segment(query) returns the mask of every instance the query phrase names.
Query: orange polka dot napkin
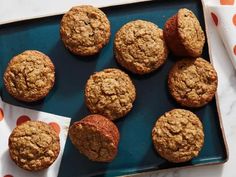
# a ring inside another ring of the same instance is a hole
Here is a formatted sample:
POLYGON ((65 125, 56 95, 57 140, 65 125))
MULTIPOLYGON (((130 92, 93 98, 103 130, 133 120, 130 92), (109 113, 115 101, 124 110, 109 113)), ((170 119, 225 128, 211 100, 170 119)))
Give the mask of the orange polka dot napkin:
POLYGON ((65 117, 47 113, 39 111, 32 110, 11 105, 6 103, 2 101, 0 96, 0 177, 56 177, 58 174, 61 161, 68 133, 68 129, 70 124, 70 118, 65 117), (37 172, 29 172, 18 167, 11 159, 9 155, 8 146, 8 138, 13 129, 17 126, 28 120, 39 120, 47 123, 54 128, 59 135, 60 139, 60 145, 61 147, 59 155, 55 162, 51 165, 48 169, 37 172))
POLYGON ((217 50, 221 50, 219 51, 225 50, 227 54, 225 57, 230 59, 234 67, 236 68, 236 0, 202 0, 203 5, 205 13, 205 19, 207 27, 207 31, 209 47, 212 48, 211 42, 212 43, 216 43, 215 37, 211 37, 209 40, 209 36, 213 36, 212 35, 211 31, 215 30, 218 34, 223 43, 224 47, 222 47, 219 44, 217 50))

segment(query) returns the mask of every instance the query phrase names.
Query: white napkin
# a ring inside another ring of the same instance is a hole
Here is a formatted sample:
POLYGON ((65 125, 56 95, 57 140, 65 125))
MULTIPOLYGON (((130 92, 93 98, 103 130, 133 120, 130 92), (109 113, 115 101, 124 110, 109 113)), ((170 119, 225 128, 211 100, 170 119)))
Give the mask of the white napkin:
POLYGON ((68 128, 70 124, 70 118, 68 118, 47 113, 28 109, 15 106, 8 104, 2 101, 0 96, 0 136, 1 134, 0 141, 0 177, 56 177, 58 174, 61 161, 65 145, 68 132, 68 128), (35 120, 39 120, 48 123, 59 133, 61 150, 58 157, 56 160, 48 169, 37 172, 31 172, 24 170, 20 168, 10 159, 8 149, 8 138, 13 129, 17 126, 15 125, 21 123, 28 119, 35 120))
MULTIPOLYGON (((211 22, 210 24, 208 21, 208 28, 207 32, 208 36, 210 35, 209 30, 212 29, 216 30, 217 32, 224 44, 225 48, 219 48, 222 46, 219 46, 217 50, 221 51, 226 49, 228 56, 231 60, 231 61, 235 68, 236 68, 236 2, 233 1, 235 0, 203 0, 203 4, 205 8, 205 18, 206 20, 206 16, 210 16, 210 18, 208 18, 211 22)), ((212 38, 210 43, 214 43, 214 38, 212 38)))
POLYGON ((42 17, 62 14, 69 10, 72 7, 78 5, 89 4, 99 8, 123 4, 136 3, 134 2, 150 1, 148 0, 39 0, 1 0, 0 7, 0 25, 17 21, 42 17))

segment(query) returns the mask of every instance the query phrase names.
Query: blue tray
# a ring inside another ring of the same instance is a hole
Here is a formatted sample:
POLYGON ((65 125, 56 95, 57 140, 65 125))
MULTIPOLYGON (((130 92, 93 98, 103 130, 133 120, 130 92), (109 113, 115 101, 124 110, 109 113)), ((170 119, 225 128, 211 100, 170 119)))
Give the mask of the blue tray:
MULTIPOLYGON (((196 0, 177 0, 173 1, 157 0, 157 1, 133 4, 106 8, 102 9, 107 14, 111 24, 112 34, 109 44, 104 48, 100 54, 90 57, 79 57, 72 54, 66 49, 60 39, 59 32, 59 25, 62 16, 56 16, 4 25, 0 26, 0 53, 1 75, 5 69, 9 60, 15 55, 29 49, 34 49, 39 50, 47 54, 54 62, 56 69, 56 83, 51 93, 44 100, 34 103, 29 104, 17 101, 8 94, 4 88, 2 90, 2 96, 4 101, 12 104, 62 115, 68 116, 72 118, 72 122, 77 121, 89 113, 84 103, 84 87, 87 80, 92 73, 107 68, 112 67, 121 68, 115 61, 113 54, 113 42, 115 33, 122 25, 131 20, 140 19, 148 20, 153 22, 162 28, 166 20, 171 16, 176 13, 179 8, 185 7, 191 9, 199 19, 204 28, 204 20, 200 1, 196 0)), ((134 75, 128 72, 137 88, 137 97, 133 109, 125 118, 115 121, 121 133, 121 139, 117 158, 111 163, 96 163, 90 161, 79 153, 74 147, 68 137, 59 173, 59 177, 96 176, 94 175, 113 176, 122 175, 155 170, 168 169, 178 167, 195 166, 209 164, 223 163, 228 160, 228 155, 221 124, 216 105, 216 100, 214 100, 203 108, 191 110, 200 117, 204 125, 205 137, 205 144, 199 156, 191 161, 184 163, 176 164, 168 162, 160 157, 154 150, 151 140, 151 130, 157 118, 165 112, 171 109, 181 107, 170 96, 167 90, 167 78, 168 72, 175 61, 175 57, 171 53, 165 64, 157 71, 151 74, 143 76, 134 75)), ((207 44, 202 55, 205 59, 209 58, 207 44)))

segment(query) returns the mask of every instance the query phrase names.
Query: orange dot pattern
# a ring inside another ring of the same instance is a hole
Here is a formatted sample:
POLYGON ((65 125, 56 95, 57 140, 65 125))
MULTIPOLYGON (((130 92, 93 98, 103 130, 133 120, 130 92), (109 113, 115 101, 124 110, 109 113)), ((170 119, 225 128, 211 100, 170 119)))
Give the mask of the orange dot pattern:
POLYGON ((215 13, 211 12, 211 16, 216 26, 218 25, 218 18, 215 13))
POLYGON ((16 125, 18 126, 27 121, 28 121, 32 120, 28 117, 29 116, 24 115, 20 116, 17 120, 16 125))
POLYGON ((4 175, 3 177, 14 177, 12 175, 6 174, 8 175, 4 175))
MULTIPOLYGON (((220 0, 220 4, 223 5, 234 5, 234 0, 220 0)), ((218 26, 218 22, 219 23, 217 15, 215 13, 211 12, 211 16, 216 26, 218 26)), ((232 22, 235 27, 236 25, 236 14, 234 14, 232 18, 232 22)), ((234 45, 233 48, 233 52, 236 57, 236 45, 234 45)))
POLYGON ((234 14, 232 20, 234 25, 236 26, 236 14, 234 14))
POLYGON ((2 108, 0 108, 0 121, 2 121, 4 117, 4 113, 2 108))
POLYGON ((234 54, 236 57, 236 44, 233 49, 234 54))
POLYGON ((54 122, 50 122, 49 125, 55 130, 58 135, 60 134, 60 131, 61 129, 58 123, 54 122))
POLYGON ((220 4, 223 5, 234 5, 234 0, 220 0, 220 4))

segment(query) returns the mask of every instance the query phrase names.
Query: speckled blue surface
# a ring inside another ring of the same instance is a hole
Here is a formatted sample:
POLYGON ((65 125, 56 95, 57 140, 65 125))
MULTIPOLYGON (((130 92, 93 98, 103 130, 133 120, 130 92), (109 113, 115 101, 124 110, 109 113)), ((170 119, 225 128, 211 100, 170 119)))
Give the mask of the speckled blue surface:
MULTIPOLYGON (((0 58, 1 74, 2 74, 9 60, 15 55, 29 49, 34 49, 39 50, 47 54, 54 62, 56 69, 56 83, 51 93, 44 100, 34 103, 28 104, 17 101, 7 94, 4 88, 2 90, 2 96, 5 101, 13 104, 66 116, 72 117, 72 122, 79 120, 89 113, 85 105, 83 96, 85 83, 89 76, 95 71, 99 71, 105 68, 113 67, 120 68, 115 61, 113 55, 113 42, 115 33, 122 25, 131 20, 138 19, 143 19, 153 22, 162 28, 166 20, 175 13, 179 8, 186 7, 192 10, 199 18, 203 27, 204 24, 200 1, 194 0, 178 0, 174 1, 156 0, 157 1, 122 6, 112 7, 103 9, 111 22, 112 35, 109 43, 98 56, 82 58, 74 55, 64 48, 59 35, 59 25, 61 16, 51 17, 22 22, 0 26, 0 58)), ((174 167, 180 167, 192 165, 208 164, 224 162, 227 158, 226 149, 223 140, 217 113, 216 108, 215 100, 203 108, 193 110, 201 119, 204 125, 205 137, 205 144, 199 156, 191 161, 186 163, 176 164, 170 163, 159 157, 153 148, 151 140, 151 130, 157 118, 165 112, 173 108, 180 108, 169 95, 167 89, 167 75, 169 70, 175 61, 175 57, 170 54, 166 63, 157 71, 151 74, 143 76, 139 76, 129 73, 137 89, 137 98, 134 104, 133 110, 125 117, 116 122, 121 134, 121 139, 117 158, 111 163, 97 163, 89 161, 74 148, 69 139, 67 139, 66 145, 60 169, 59 176, 64 177, 91 176, 95 175, 108 176, 114 176, 152 170, 166 169, 174 167)), ((207 46, 205 48, 203 56, 208 59, 207 46)))

